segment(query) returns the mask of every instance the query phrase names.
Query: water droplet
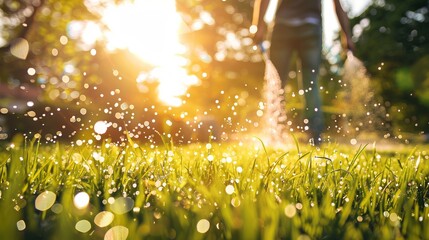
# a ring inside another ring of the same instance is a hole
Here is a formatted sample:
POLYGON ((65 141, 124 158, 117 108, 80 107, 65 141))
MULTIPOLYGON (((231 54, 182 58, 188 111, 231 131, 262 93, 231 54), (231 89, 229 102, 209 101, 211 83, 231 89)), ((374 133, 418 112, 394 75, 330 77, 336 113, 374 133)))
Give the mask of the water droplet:
POLYGON ((388 211, 384 211, 383 214, 383 216, 387 218, 388 216, 389 218, 390 214, 388 211))
POLYGON ((32 68, 28 68, 27 73, 29 76, 34 76, 36 73, 36 69, 32 68))
POLYGON ((235 198, 231 199, 231 205, 235 207, 239 207, 241 203, 240 198, 238 197, 233 197, 235 198))
POLYGON ((103 134, 107 132, 108 125, 107 124, 105 121, 99 121, 94 124, 94 131, 98 134, 103 134))
POLYGON ((60 38, 60 42, 62 45, 66 45, 68 42, 68 38, 66 36, 62 35, 60 38))
POLYGON ((17 229, 20 231, 21 231, 25 230, 26 226, 26 224, 24 220, 20 220, 15 224, 17 225, 17 229))
POLYGON ((7 114, 9 112, 7 108, 1 108, 0 111, 0 113, 5 114, 7 114))
POLYGON ((50 191, 46 191, 44 192, 43 192, 36 198, 35 203, 35 208, 40 211, 45 211, 52 207, 52 206, 55 202, 56 198, 56 194, 50 191))
POLYGON ((91 223, 87 220, 82 220, 78 222, 77 222, 75 226, 75 229, 80 232, 84 233, 88 232, 91 228, 91 223))
POLYGON ((229 195, 230 195, 234 193, 234 189, 235 190, 233 185, 228 185, 227 187, 226 185, 225 192, 229 195))
POLYGON ((201 219, 197 224, 197 231, 200 233, 205 233, 209 230, 210 226, 210 222, 209 221, 205 219, 201 219))
POLYGON ((32 111, 28 111, 27 114, 29 117, 34 118, 36 116, 36 112, 32 111))
POLYGON ((389 216, 390 221, 395 222, 399 220, 399 216, 395 213, 390 214, 390 218, 389 216))
POLYGON ((292 204, 290 204, 286 206, 284 210, 285 215, 290 218, 294 217, 296 214, 296 207, 292 204))

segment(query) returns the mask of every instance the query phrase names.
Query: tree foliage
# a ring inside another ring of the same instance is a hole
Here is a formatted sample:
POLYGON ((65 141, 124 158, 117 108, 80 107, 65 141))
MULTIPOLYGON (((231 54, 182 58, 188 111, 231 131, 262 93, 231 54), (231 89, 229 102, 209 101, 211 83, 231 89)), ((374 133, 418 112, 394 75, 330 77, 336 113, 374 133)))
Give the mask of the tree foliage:
POLYGON ((231 1, 214 1, 176 0, 176 6, 189 30, 180 37, 189 50, 186 57, 191 60, 187 70, 201 79, 201 84, 190 89, 191 96, 186 99, 187 104, 176 111, 160 104, 157 97, 156 84, 145 83, 145 91, 135 82, 140 72, 149 70, 152 66, 144 62, 127 49, 107 50, 105 39, 99 39, 90 48, 82 46, 80 36, 74 36, 69 32, 73 22, 95 22, 102 28, 106 28, 100 20, 102 16, 102 9, 111 4, 120 4, 127 1, 106 0, 102 1, 91 1, 75 0, 67 1, 41 0, 36 1, 24 0, 5 0, 1 10, 3 23, 0 72, 0 80, 7 89, 24 89, 24 95, 28 95, 31 88, 42 92, 34 101, 44 104, 79 110, 83 107, 96 118, 101 118, 106 109, 112 109, 111 105, 119 100, 135 106, 137 118, 141 118, 143 109, 152 109, 153 104, 157 106, 157 111, 172 114, 178 116, 180 112, 189 112, 189 115, 214 115, 221 121, 232 122, 244 120, 252 110, 255 118, 258 103, 246 104, 246 101, 257 101, 253 96, 259 92, 263 70, 260 58, 252 48, 252 43, 248 29, 250 25, 250 18, 253 2, 239 0, 231 1), (10 53, 17 40, 25 40, 29 46, 28 55, 22 60, 10 53), (30 87, 23 87, 26 83, 30 87))
POLYGON ((429 101, 428 97, 429 89, 429 75, 427 71, 429 67, 429 31, 427 27, 429 22, 429 1, 421 0, 400 1, 396 0, 378 0, 373 2, 366 11, 352 20, 354 27, 354 33, 357 43, 357 54, 365 63, 368 70, 382 95, 389 110, 390 116, 397 128, 401 128, 410 131, 429 130, 429 118, 425 113, 429 111, 429 101))

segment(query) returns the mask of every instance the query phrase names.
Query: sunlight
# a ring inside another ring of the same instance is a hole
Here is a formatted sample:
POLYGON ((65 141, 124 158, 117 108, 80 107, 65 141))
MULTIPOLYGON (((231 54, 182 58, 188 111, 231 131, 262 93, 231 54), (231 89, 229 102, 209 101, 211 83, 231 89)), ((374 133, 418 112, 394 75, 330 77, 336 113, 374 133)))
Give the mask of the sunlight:
POLYGON ((174 0, 140 0, 132 3, 128 2, 121 5, 113 5, 107 8, 101 20, 107 25, 110 30, 108 34, 109 48, 127 48, 144 60, 156 65, 166 64, 165 62, 177 61, 176 55, 184 52, 184 48, 179 42, 178 35, 180 20, 180 16, 176 11, 174 0))
MULTIPOLYGON (((155 66, 153 72, 145 75, 149 76, 156 77, 160 84, 158 89, 159 93, 158 95, 161 101, 170 106, 179 106, 183 103, 179 97, 184 95, 190 86, 198 83, 198 79, 194 76, 189 76, 184 68, 188 62, 182 55, 186 52, 186 47, 180 43, 179 39, 180 27, 182 21, 181 17, 176 11, 175 0, 140 0, 107 7, 103 14, 102 21, 107 26, 109 30, 106 34, 108 50, 123 49, 127 49, 136 55, 144 61, 155 66)), ((139 75, 139 82, 142 83, 147 79, 143 79, 139 75)))

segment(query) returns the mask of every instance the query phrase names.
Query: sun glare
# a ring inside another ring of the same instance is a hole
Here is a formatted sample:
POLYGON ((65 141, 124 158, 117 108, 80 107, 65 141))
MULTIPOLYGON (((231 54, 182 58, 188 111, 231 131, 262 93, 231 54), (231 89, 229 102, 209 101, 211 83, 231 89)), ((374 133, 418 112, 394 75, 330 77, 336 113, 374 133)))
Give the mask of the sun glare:
MULTIPOLYGON (((176 12, 175 0, 137 0, 139 1, 128 2, 117 5, 112 5, 106 8, 103 14, 102 21, 109 29, 107 33, 105 33, 107 41, 107 48, 111 50, 120 49, 126 49, 135 54, 144 61, 156 66, 152 73, 145 75, 156 76, 160 84, 158 91, 160 100, 171 106, 179 106, 183 103, 180 97, 184 95, 190 86, 198 83, 198 79, 194 76, 189 76, 184 68, 188 62, 182 55, 186 52, 186 48, 179 40, 179 33, 182 20, 180 15, 176 12)), ((140 77, 139 82, 143 84, 145 80, 140 77)))
POLYGON ((134 53, 143 59, 153 64, 158 65, 165 63, 165 61, 174 61, 176 55, 184 51, 183 46, 179 43, 178 34, 180 23, 180 16, 176 11, 175 0, 140 0, 132 3, 128 2, 121 5, 114 5, 107 8, 101 20, 109 27, 111 33, 108 33, 109 48, 127 48, 134 53))

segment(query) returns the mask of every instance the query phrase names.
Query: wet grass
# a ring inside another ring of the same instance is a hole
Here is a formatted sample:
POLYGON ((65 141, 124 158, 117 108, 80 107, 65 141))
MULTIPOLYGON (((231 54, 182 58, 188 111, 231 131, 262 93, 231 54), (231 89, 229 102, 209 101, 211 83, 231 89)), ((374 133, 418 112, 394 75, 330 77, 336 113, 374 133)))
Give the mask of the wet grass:
POLYGON ((0 152, 0 239, 126 239, 213 239, 429 239, 429 149, 426 145, 379 152, 375 146, 353 146, 326 144, 320 149, 304 145, 287 149, 272 149, 258 141, 243 144, 235 143, 218 143, 178 146, 168 143, 161 146, 142 145, 131 142, 123 147, 107 142, 97 144, 76 146, 71 144, 41 144, 35 139, 31 141, 16 141, 2 146, 0 152))

